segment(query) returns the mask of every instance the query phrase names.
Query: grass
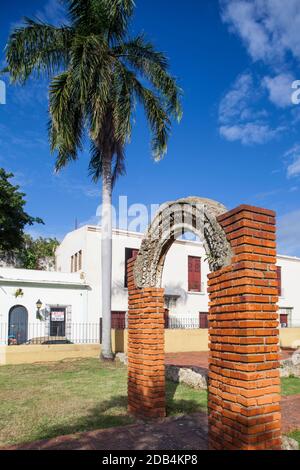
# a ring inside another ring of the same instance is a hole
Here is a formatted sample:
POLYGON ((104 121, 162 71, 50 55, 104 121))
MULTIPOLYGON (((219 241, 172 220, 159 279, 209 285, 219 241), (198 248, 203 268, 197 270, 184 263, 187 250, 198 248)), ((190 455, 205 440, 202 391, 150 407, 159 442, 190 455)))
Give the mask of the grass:
POLYGON ((285 396, 290 395, 300 394, 300 378, 291 376, 291 377, 281 379, 281 394, 285 396))
MULTIPOLYGON (((83 359, 85 360, 65 361, 55 363, 11 366, 0 366, 0 446, 15 444, 54 437, 60 435, 129 424, 134 422, 133 418, 127 414, 127 369, 119 362, 102 364, 96 359, 83 359)), ((206 409, 207 401, 207 393, 203 391, 197 391, 181 384, 179 385, 167 382, 167 407, 169 415, 186 414, 206 409)))
MULTIPOLYGON (((84 360, 63 361, 56 363, 25 365, 7 366, 0 367, 0 446, 15 444, 50 438, 65 434, 125 425, 133 423, 135 419, 127 414, 127 368, 118 362, 101 364, 97 359, 82 359, 84 360)), ((207 391, 199 391, 182 384, 167 382, 166 390, 167 404, 167 412, 168 416, 194 413, 198 411, 206 411, 207 405, 207 391)), ((300 378, 282 378, 282 395, 291 395, 300 393, 300 378)), ((300 430, 289 434, 300 442, 300 430)))
POLYGON ((289 435, 289 437, 291 437, 296 440, 299 444, 300 447, 300 430, 292 432, 289 435))

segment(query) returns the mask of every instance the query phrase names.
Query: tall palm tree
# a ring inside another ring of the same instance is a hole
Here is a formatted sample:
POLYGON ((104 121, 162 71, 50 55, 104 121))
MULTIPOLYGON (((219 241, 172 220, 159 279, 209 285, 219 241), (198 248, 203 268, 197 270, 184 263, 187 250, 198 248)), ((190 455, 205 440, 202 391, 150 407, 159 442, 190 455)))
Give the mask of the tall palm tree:
POLYGON ((113 359, 111 344, 111 282, 112 260, 112 212, 111 207, 112 189, 117 177, 125 173, 125 148, 130 138, 136 101, 143 106, 152 134, 153 155, 156 160, 161 159, 166 152, 173 117, 181 120, 180 92, 175 79, 168 73, 168 62, 164 54, 156 51, 151 43, 147 42, 144 36, 129 37, 129 22, 133 14, 134 0, 63 0, 68 13, 68 24, 57 27, 37 20, 25 19, 23 26, 15 29, 10 36, 6 50, 7 70, 13 83, 24 84, 31 75, 44 75, 50 79, 49 98, 49 130, 51 150, 57 154, 55 169, 58 171, 77 158, 87 132, 91 143, 89 171, 95 182, 102 178, 102 241, 101 245, 103 338, 102 343, 102 359, 113 359))

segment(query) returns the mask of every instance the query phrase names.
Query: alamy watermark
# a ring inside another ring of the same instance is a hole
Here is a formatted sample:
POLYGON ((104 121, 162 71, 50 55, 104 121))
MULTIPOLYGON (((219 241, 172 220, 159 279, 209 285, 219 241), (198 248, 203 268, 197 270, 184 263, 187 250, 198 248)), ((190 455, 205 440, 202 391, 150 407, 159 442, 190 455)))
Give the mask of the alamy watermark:
POLYGON ((292 89, 295 90, 292 94, 291 96, 291 100, 293 104, 298 105, 300 104, 300 80, 295 80, 292 84, 292 89))
MULTIPOLYGON (((93 219, 93 224, 101 227, 102 236, 110 238, 115 236, 114 230, 111 234, 111 228, 129 232, 134 232, 145 233, 150 225, 155 219, 158 227, 162 222, 163 226, 164 235, 173 236, 175 233, 184 236, 184 232, 187 238, 193 239, 192 232, 195 237, 203 233, 206 209, 204 204, 196 202, 192 204, 184 203, 177 204, 174 201, 169 208, 169 203, 161 204, 151 204, 147 205, 140 203, 136 203, 129 205, 127 196, 119 196, 117 205, 99 205, 96 211, 95 217, 93 219), (163 220, 155 218, 159 214, 163 215, 163 220), (193 230, 186 230, 188 228, 192 228, 193 230), (179 233, 182 227, 182 234, 179 233)), ((154 230, 154 234, 158 236, 159 230, 154 230)))
POLYGON ((4 81, 2 80, 0 80, 0 105, 5 105, 6 103, 6 85, 4 81))

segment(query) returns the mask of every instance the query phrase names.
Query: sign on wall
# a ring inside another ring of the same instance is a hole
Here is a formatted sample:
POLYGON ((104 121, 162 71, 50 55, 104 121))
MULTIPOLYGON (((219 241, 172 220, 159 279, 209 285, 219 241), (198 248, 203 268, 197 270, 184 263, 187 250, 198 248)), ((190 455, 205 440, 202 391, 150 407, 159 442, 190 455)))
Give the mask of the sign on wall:
POLYGON ((64 322, 65 318, 65 311, 58 311, 52 310, 51 313, 51 321, 54 322, 64 322))

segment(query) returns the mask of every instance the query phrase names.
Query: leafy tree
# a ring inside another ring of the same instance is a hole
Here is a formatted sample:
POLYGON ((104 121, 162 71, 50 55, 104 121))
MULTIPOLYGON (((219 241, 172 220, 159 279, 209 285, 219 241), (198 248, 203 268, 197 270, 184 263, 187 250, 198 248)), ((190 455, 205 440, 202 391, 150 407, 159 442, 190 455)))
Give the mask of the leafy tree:
POLYGON ((58 240, 54 238, 44 238, 40 237, 34 240, 29 234, 25 234, 23 238, 23 243, 22 248, 17 251, 16 255, 17 263, 20 268, 28 269, 47 270, 52 270, 55 266, 55 251, 59 244, 58 240))
POLYGON ((25 194, 19 191, 20 187, 17 185, 13 185, 9 180, 14 176, 12 173, 8 173, 2 168, 0 168, 0 252, 4 253, 4 255, 22 247, 23 241, 24 229, 26 225, 32 225, 35 223, 44 223, 40 218, 35 218, 27 214, 24 209, 26 202, 24 198, 25 194))
POLYGON ((134 9, 134 0, 63 0, 67 8, 69 23, 59 27, 26 18, 24 26, 16 28, 10 36, 6 50, 7 69, 13 82, 25 83, 32 74, 49 76, 50 80, 50 120, 49 127, 51 150, 57 152, 56 171, 78 158, 87 131, 91 143, 89 169, 94 180, 102 179, 102 305, 103 327, 102 358, 112 359, 111 340, 111 292, 112 248, 112 213, 111 206, 112 188, 118 176, 125 174, 125 148, 130 138, 136 102, 140 103, 144 109, 151 130, 153 154, 157 161, 167 152, 167 144, 173 118, 181 119, 180 92, 175 80, 168 71, 168 62, 164 54, 155 50, 152 44, 146 40, 143 34, 129 38, 129 25, 134 9))

